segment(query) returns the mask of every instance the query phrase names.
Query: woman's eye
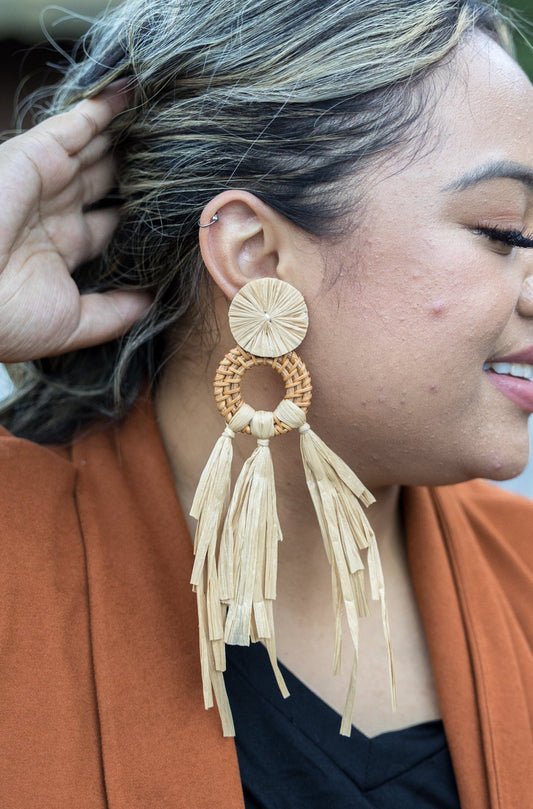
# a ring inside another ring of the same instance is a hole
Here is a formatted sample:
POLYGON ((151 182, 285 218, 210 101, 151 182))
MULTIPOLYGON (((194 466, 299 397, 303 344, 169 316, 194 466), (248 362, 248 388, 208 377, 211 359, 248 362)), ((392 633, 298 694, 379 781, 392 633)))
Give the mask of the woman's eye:
POLYGON ((533 247, 533 240, 527 236, 521 231, 517 230, 507 230, 503 229, 478 226, 472 230, 474 233, 481 236, 487 240, 494 251, 502 255, 508 255, 512 253, 513 249, 517 247, 524 248, 529 248, 533 247))
POLYGON ((480 228, 480 235, 484 236, 484 238, 488 240, 492 249, 499 254, 504 255, 510 255, 514 249, 514 245, 509 243, 505 235, 500 233, 496 234, 494 232, 486 231, 480 228))

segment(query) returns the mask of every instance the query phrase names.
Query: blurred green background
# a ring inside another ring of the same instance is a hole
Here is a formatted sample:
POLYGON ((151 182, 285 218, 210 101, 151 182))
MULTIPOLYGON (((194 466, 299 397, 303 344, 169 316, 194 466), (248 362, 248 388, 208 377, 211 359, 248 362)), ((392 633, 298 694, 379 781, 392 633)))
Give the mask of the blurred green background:
MULTIPOLYGON (((85 29, 87 18, 98 13, 105 8, 120 3, 122 0, 66 0, 58 5, 48 0, 0 0, 0 42, 10 38, 33 45, 43 39, 43 26, 47 27, 52 35, 61 36, 61 32, 76 37, 85 29), (55 26, 59 23, 59 31, 54 31, 55 26), (69 15, 65 8, 74 13, 69 15)), ((500 0, 503 4, 515 11, 526 20, 525 28, 529 28, 529 40, 533 43, 533 0, 500 0)), ((533 50, 529 47, 519 35, 517 41, 518 58, 533 79, 533 50)))
POLYGON ((507 5, 512 9, 516 10, 526 21, 526 34, 531 44, 527 44, 521 36, 516 36, 517 54, 518 60, 526 70, 533 81, 533 0, 507 0, 507 5))

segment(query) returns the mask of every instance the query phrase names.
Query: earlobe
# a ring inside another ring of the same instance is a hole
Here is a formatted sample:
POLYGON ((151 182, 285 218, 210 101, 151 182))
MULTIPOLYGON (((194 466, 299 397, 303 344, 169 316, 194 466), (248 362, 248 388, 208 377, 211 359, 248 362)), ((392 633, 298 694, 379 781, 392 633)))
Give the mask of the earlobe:
POLYGON ((279 244, 281 236, 282 218, 264 203, 248 191, 232 190, 221 193, 213 198, 204 209, 200 218, 199 241, 203 261, 214 282, 230 300, 246 283, 259 277, 276 276, 279 257, 279 244))

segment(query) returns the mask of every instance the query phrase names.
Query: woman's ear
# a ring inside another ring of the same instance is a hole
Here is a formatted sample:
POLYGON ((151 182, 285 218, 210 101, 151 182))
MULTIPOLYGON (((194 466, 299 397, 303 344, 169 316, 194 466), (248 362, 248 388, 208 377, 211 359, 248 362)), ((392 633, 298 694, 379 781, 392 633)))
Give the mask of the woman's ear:
POLYGON ((240 190, 228 190, 214 197, 203 210, 200 220, 199 244, 203 260, 213 280, 230 300, 245 283, 260 277, 276 277, 289 246, 286 233, 291 224, 251 193, 240 190))

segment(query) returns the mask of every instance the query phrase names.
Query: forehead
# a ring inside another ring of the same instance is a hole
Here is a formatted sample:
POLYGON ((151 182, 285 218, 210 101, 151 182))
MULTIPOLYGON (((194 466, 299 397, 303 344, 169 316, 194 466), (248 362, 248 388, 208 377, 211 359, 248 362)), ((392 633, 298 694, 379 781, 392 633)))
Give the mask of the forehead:
POLYGON ((453 159, 454 169, 468 171, 474 160, 477 164, 497 160, 508 160, 533 167, 533 86, 515 61, 499 46, 486 36, 477 35, 459 49, 453 61, 446 71, 446 86, 436 107, 436 116, 444 159, 453 159))

